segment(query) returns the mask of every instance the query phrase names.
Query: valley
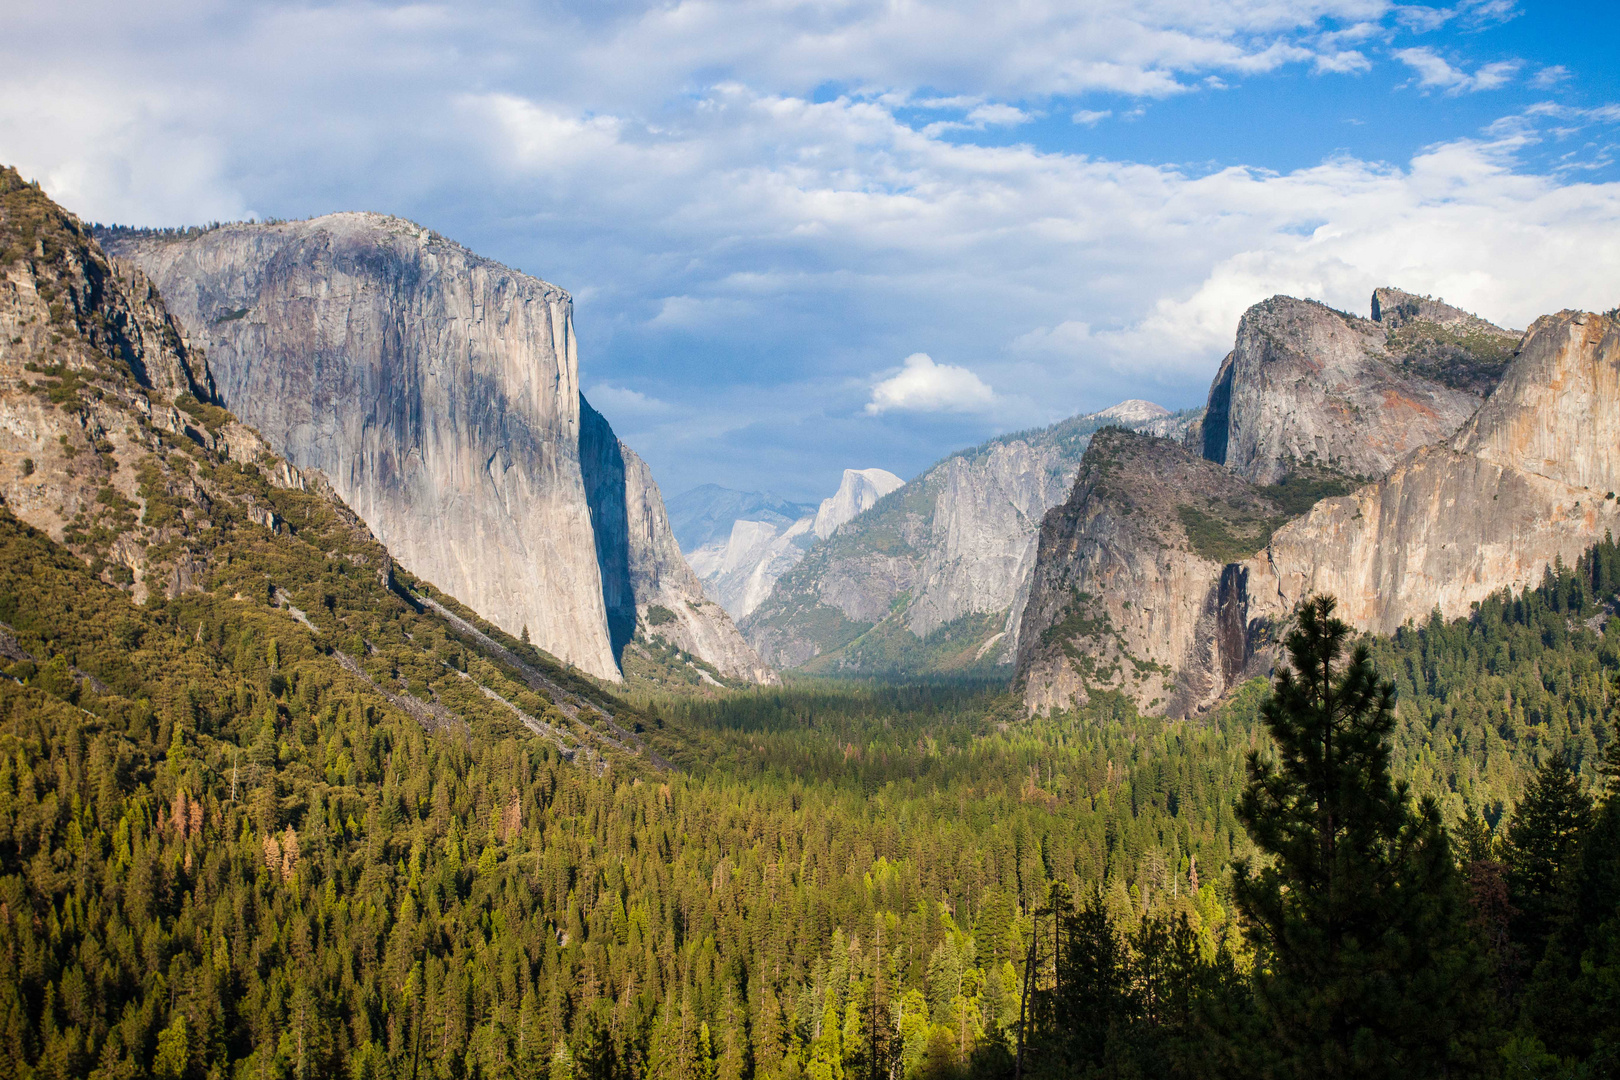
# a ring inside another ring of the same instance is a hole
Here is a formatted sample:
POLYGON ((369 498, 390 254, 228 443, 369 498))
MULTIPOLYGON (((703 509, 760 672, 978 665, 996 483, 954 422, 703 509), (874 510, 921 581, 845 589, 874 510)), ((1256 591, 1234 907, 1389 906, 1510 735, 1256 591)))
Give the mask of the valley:
POLYGON ((1431 298, 1380 287, 1366 317, 1278 296, 1250 307, 1200 409, 1173 412, 1139 399, 953 452, 909 480, 863 460, 819 503, 706 485, 665 501, 648 465, 583 396, 571 295, 400 218, 359 213, 183 230, 91 229, 10 168, 0 175, 0 967, 1 1075, 24 1077, 621 1077, 699 1080, 1069 1076, 1608 1075, 1620 1037, 1614 1005, 1620 866, 1620 315, 1564 310, 1514 332, 1431 298), (1351 1009, 1349 1050, 1312 1010, 1351 1009), (1327 959, 1313 950, 1324 925, 1349 942, 1327 959))

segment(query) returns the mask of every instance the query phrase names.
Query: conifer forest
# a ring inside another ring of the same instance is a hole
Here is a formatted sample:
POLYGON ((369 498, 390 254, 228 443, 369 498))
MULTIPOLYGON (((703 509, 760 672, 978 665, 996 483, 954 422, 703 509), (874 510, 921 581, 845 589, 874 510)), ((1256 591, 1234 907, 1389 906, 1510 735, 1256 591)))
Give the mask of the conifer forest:
POLYGON ((629 755, 532 735, 520 717, 560 732, 568 721, 521 681, 536 651, 436 617, 409 575, 371 576, 323 553, 342 544, 326 503, 301 491, 263 489, 289 528, 279 536, 245 521, 217 525, 225 569, 210 589, 140 606, 0 509, 0 651, 0 1025, 6 1077, 785 1077, 1334 1076, 1608 1076, 1620 1069, 1620 748, 1615 735, 1620 669, 1620 549, 1608 541, 1528 589, 1381 639, 1353 635, 1323 599, 1304 609, 1286 643, 1293 662, 1196 721, 1142 717, 1118 700, 1033 719, 998 685, 809 682, 715 696, 605 699, 572 718, 645 751, 629 755), (423 723, 434 701, 452 701, 465 720, 423 723), (304 594, 279 602, 267 580, 302 580, 304 594))

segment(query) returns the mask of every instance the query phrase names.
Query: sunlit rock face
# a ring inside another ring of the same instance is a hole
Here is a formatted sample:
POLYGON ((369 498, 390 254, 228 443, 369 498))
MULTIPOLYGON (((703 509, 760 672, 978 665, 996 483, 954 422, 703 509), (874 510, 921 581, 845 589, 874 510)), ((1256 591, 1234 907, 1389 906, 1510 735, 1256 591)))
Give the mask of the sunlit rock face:
POLYGON ((1074 417, 1051 427, 1011 434, 954 454, 883 497, 810 549, 743 621, 743 630, 764 658, 778 666, 827 671, 900 674, 946 672, 1005 676, 1017 652, 1021 617, 1035 563, 1036 546, 1042 515, 1068 497, 1086 445, 1097 430, 1118 425, 1180 437, 1194 416, 1172 414, 1148 401, 1128 401, 1101 412, 1074 417))
POLYGON ((1276 533, 1266 551, 1252 562, 1252 617, 1280 617, 1306 595, 1325 591, 1339 597, 1341 614, 1361 629, 1387 633, 1438 608, 1448 619, 1465 615, 1472 604, 1501 589, 1534 585, 1556 558, 1570 564, 1608 531, 1620 533, 1620 439, 1620 332, 1613 317, 1568 311, 1536 320, 1495 393, 1454 437, 1410 455, 1379 481, 1339 498, 1326 500, 1276 533))
POLYGON ((1210 705, 1244 670, 1251 656, 1242 601, 1247 588, 1241 569, 1225 567, 1222 554, 1206 533, 1255 538, 1280 511, 1268 490, 1192 453, 1176 440, 1108 429, 1091 440, 1070 498, 1045 516, 1039 539, 1039 550, 1018 639, 1017 675, 1027 706, 1036 712, 1086 703, 1097 692, 1120 692, 1144 711, 1184 715, 1210 705))
POLYGON ((695 620, 717 623, 702 640, 736 638, 710 661, 729 673, 762 670, 724 614, 666 559, 674 544, 655 489, 639 462, 626 468, 610 430, 586 431, 589 410, 580 394, 571 298, 560 288, 493 262, 410 222, 377 214, 343 213, 296 223, 230 226, 184 234, 108 231, 101 236, 111 251, 140 265, 160 286, 190 341, 206 349, 223 401, 299 467, 319 469, 403 564, 515 635, 527 629, 534 644, 599 677, 617 681, 627 613, 645 605, 639 592, 676 595, 689 586, 695 620), (645 529, 623 524, 640 507, 645 529), (647 568, 639 578, 623 567, 647 568))
POLYGON ((1406 453, 1449 436, 1476 410, 1519 337, 1450 307, 1385 288, 1374 301, 1374 311, 1390 321, 1365 320, 1314 301, 1278 296, 1251 307, 1241 319, 1234 346, 1213 381, 1200 434, 1202 455, 1257 483, 1278 483, 1303 465, 1368 479, 1383 475, 1406 453))
POLYGON ((1620 522, 1620 334, 1612 317, 1569 311, 1539 319, 1522 338, 1439 302, 1384 288, 1373 297, 1377 324, 1283 297, 1251 309, 1211 394, 1201 436, 1185 440, 1205 461, 1161 440, 1094 442, 1069 501, 1046 517, 1020 641, 1017 678, 1031 709, 1066 708, 1102 690, 1121 691, 1143 709, 1181 715, 1207 707, 1236 682, 1268 667, 1278 631, 1301 600, 1318 592, 1337 596, 1340 614, 1359 629, 1385 634, 1437 611, 1453 619, 1493 592, 1533 585, 1556 559, 1570 563, 1620 522), (1383 464, 1404 440, 1391 415, 1440 434, 1383 464), (1321 486, 1376 471, 1377 475, 1299 509, 1321 486), (1475 388, 1490 395, 1456 426, 1450 418, 1475 388))
POLYGON ((821 503, 811 529, 818 538, 825 539, 830 536, 841 526, 871 507, 882 497, 904 485, 902 478, 879 468, 845 469, 839 489, 835 494, 821 503))

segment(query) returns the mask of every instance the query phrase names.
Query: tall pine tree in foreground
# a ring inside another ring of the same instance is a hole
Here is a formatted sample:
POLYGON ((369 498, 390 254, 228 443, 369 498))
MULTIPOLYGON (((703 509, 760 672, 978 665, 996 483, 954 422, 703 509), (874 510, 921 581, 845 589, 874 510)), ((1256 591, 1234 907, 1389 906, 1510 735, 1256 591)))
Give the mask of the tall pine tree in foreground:
POLYGON ((1289 663, 1279 674, 1261 715, 1276 744, 1276 760, 1251 752, 1248 783, 1237 805, 1238 816, 1267 860, 1238 863, 1233 890, 1257 954, 1254 994, 1267 1037, 1250 1045, 1254 1073, 1284 1077, 1398 1077, 1464 1075, 1484 1068, 1485 977, 1478 951, 1470 939, 1462 886, 1436 806, 1429 799, 1415 806, 1391 777, 1388 744, 1395 722, 1393 685, 1380 680, 1363 646, 1344 659, 1350 628, 1335 616, 1332 597, 1313 597, 1301 607, 1296 628, 1285 639, 1289 663))

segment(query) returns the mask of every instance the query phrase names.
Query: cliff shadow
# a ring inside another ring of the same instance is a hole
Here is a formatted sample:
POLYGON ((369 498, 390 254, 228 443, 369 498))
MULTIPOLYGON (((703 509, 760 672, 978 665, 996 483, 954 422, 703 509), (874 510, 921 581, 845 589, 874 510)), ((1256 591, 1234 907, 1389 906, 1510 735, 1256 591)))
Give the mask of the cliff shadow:
POLYGON ((580 465, 595 541, 612 654, 622 669, 622 651, 634 635, 637 615, 635 599, 630 582, 628 522, 624 459, 620 444, 607 421, 580 395, 580 465))

